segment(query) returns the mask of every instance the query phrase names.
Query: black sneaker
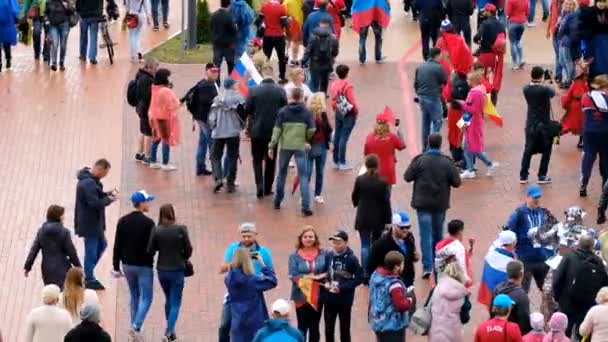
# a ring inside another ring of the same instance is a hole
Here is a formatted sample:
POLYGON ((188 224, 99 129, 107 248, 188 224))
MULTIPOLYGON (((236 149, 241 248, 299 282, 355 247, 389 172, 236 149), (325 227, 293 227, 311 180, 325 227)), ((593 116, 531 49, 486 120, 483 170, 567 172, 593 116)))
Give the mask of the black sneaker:
POLYGON ((543 16, 542 18, 542 22, 546 22, 548 20, 548 16, 543 16))
POLYGON ((12 63, 11 64, 11 59, 7 59, 6 62, 6 69, 11 69, 12 63))
POLYGON ((155 25, 154 27, 153 25, 153 31, 155 32, 159 31, 159 26, 155 25))
POLYGON ((550 184, 552 181, 551 177, 547 176, 543 176, 545 177, 539 177, 537 183, 540 184, 550 184))
POLYGON ((263 190, 257 190, 256 195, 256 196, 258 199, 262 199, 264 197, 264 193, 263 190))
POLYGON ((306 217, 312 216, 313 214, 312 210, 308 209, 302 209, 301 211, 303 216, 306 217))
POLYGON ((212 172, 206 169, 201 170, 203 171, 197 172, 197 176, 207 176, 212 175, 212 172))
POLYGON ((98 280, 95 280, 91 281, 87 281, 85 285, 86 288, 89 289, 97 291, 104 290, 105 290, 105 288, 98 280))
POLYGON ((587 190, 586 186, 581 185, 581 187, 579 189, 579 197, 587 197, 587 190))
POLYGON ((91 63, 89 64, 96 65, 98 64, 97 60, 90 60, 89 62, 91 63))
POLYGON ((60 71, 65 71, 66 69, 63 63, 60 63, 59 68, 60 71))
POLYGON ((273 205, 273 208, 276 210, 280 210, 281 208, 281 207, 280 203, 276 203, 276 201, 273 205))
POLYGON ((223 186, 224 185, 222 181, 217 181, 213 191, 215 193, 219 192, 223 186))
POLYGON ((163 25, 163 26, 165 29, 169 29, 170 27, 169 23, 168 22, 164 22, 163 25))
POLYGON ((79 60, 83 62, 87 61, 86 60, 86 57, 84 56, 79 56, 79 60))
POLYGON ((230 193, 234 193, 236 191, 236 187, 235 184, 228 184, 227 187, 227 192, 230 193))
POLYGON ((55 65, 51 65, 51 67, 50 67, 52 71, 57 71, 57 66, 55 65))

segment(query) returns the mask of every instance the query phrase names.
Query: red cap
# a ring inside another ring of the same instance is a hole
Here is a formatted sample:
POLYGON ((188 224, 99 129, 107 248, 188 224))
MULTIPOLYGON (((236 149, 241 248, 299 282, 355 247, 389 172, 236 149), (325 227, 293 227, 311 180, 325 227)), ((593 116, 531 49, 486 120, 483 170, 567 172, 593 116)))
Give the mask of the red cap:
POLYGON ((254 46, 262 47, 263 43, 261 38, 257 37, 256 37, 251 40, 251 41, 254 46))
POLYGON ((498 11, 497 10, 495 5, 491 3, 489 3, 485 5, 484 8, 485 11, 494 12, 498 11))
POLYGON ((386 106, 383 112, 378 114, 376 117, 376 121, 379 122, 386 122, 395 125, 396 118, 390 107, 386 106))

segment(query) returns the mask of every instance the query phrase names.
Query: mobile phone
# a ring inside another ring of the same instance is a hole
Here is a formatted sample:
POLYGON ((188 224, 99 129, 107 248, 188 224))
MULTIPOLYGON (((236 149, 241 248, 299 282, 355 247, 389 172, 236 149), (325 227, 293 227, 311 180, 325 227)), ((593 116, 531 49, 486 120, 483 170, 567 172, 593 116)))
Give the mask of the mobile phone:
POLYGON ((395 121, 395 126, 398 127, 400 123, 400 119, 396 118, 395 121))

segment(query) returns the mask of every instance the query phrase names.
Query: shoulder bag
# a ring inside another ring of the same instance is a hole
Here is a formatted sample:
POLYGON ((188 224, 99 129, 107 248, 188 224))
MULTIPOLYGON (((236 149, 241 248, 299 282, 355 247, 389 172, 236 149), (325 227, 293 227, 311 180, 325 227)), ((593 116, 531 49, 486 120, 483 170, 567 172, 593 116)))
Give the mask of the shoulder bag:
POLYGON ((139 16, 138 14, 141 13, 144 4, 144 0, 142 0, 139 7, 137 14, 136 14, 127 13, 125 17, 127 29, 134 29, 138 27, 139 23, 139 16))
MULTIPOLYGON (((186 259, 184 262, 184 276, 186 277, 190 277, 194 275, 195 273, 193 265, 189 259, 186 259)), ((185 240, 184 242, 185 236, 185 234, 181 234, 183 244, 185 245, 185 240)), ((185 229, 185 226, 182 226, 183 229, 185 229)), ((183 251, 182 249, 182 253, 184 253, 183 251)))
POLYGON ((410 320, 409 328, 415 335, 419 335, 423 336, 427 335, 430 329, 432 320, 431 308, 432 304, 432 298, 434 291, 434 287, 430 292, 428 297, 425 303, 422 307, 418 308, 412 316, 410 320))

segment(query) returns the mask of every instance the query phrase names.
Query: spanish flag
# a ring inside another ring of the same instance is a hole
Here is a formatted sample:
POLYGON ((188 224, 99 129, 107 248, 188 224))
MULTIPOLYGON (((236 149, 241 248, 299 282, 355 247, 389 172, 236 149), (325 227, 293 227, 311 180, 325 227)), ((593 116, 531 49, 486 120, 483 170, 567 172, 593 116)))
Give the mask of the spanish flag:
POLYGON ((306 298, 306 302, 312 306, 315 310, 319 310, 318 309, 320 290, 320 283, 312 279, 300 277, 294 277, 293 280, 298 287, 302 292, 306 298))
POLYGON ((500 127, 503 127, 503 120, 502 118, 497 111, 496 107, 494 105, 491 100, 490 94, 486 94, 486 98, 484 104, 483 113, 488 116, 490 120, 500 127))

